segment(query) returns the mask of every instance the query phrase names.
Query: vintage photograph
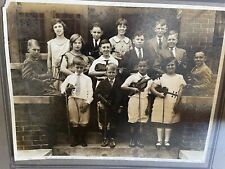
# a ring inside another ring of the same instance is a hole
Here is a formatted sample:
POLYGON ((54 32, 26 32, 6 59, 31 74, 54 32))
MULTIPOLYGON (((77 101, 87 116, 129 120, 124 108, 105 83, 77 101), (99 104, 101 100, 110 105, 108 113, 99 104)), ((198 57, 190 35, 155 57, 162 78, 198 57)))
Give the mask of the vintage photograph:
POLYGON ((8 73, 8 79, 10 91, 14 157, 16 161, 27 160, 57 158, 95 158, 103 160, 108 158, 138 160, 171 160, 191 162, 204 162, 210 154, 210 147, 213 137, 212 131, 219 85, 224 59, 223 43, 225 22, 225 12, 211 9, 194 9, 182 7, 154 6, 133 5, 129 3, 123 3, 83 2, 64 3, 37 1, 9 1, 5 7, 5 38, 8 73))

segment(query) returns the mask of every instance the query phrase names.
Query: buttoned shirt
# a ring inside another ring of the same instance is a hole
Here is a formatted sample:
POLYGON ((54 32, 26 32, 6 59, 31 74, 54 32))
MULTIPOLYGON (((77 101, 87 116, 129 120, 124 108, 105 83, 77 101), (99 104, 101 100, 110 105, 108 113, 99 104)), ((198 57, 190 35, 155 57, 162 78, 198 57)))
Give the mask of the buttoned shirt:
POLYGON ((76 73, 72 73, 74 74, 69 75, 62 84, 61 87, 61 93, 65 93, 68 84, 74 85, 75 89, 69 97, 73 97, 83 99, 89 104, 92 102, 93 98, 93 93, 92 82, 91 78, 86 75, 82 73, 79 75, 76 73), (80 82, 79 89, 81 91, 77 92, 76 93, 76 88, 77 80, 78 76, 80 76, 80 82))
POLYGON ((123 55, 127 52, 132 49, 132 44, 131 40, 127 37, 125 37, 122 39, 121 39, 117 36, 115 36, 109 39, 109 40, 112 46, 115 50, 115 52, 117 52, 121 54, 122 55, 123 55))

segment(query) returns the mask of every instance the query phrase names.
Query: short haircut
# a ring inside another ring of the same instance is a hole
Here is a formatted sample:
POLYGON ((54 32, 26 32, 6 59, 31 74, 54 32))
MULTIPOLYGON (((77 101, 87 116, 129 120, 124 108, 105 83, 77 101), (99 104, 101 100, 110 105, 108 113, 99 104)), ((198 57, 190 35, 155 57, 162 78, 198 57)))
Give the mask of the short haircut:
POLYGON ((100 47, 104 44, 109 43, 111 47, 111 44, 109 40, 107 39, 103 39, 100 43, 99 45, 100 47))
POLYGON ((127 26, 127 20, 124 18, 119 18, 116 22, 116 26, 121 25, 122 25, 122 24, 127 26))
POLYGON ((177 39, 178 37, 178 32, 174 30, 170 30, 168 35, 176 35, 177 39))
POLYGON ((166 67, 170 62, 174 61, 175 63, 176 69, 178 65, 178 62, 176 58, 174 57, 168 57, 164 59, 163 59, 161 63, 162 70, 165 71, 166 71, 166 67))
POLYGON ((146 62, 147 66, 148 66, 149 63, 148 60, 147 60, 143 58, 139 60, 138 65, 142 62, 146 62))
POLYGON ((194 54, 196 55, 197 54, 201 54, 205 56, 206 56, 204 51, 199 51, 194 54))
POLYGON ((87 64, 84 58, 82 58, 86 56, 83 55, 79 55, 75 57, 74 56, 73 62, 75 65, 86 66, 87 64))
POLYGON ((144 37, 144 32, 140 31, 138 31, 134 33, 133 38, 133 39, 137 36, 142 36, 143 35, 144 37))
POLYGON ((28 50, 31 46, 36 45, 40 47, 39 42, 35 39, 29 39, 27 42, 27 48, 28 50))
POLYGON ((115 71, 117 70, 118 66, 117 65, 113 63, 109 63, 106 67, 106 71, 110 70, 108 69, 115 71))
POLYGON ((155 22, 155 26, 159 25, 163 26, 167 26, 167 23, 165 19, 160 19, 155 22))
POLYGON ((92 24, 90 28, 91 31, 94 27, 99 27, 102 31, 102 28, 100 24, 101 23, 96 22, 92 24))
POLYGON ((57 18, 53 18, 51 22, 52 29, 54 25, 58 23, 62 24, 62 25, 65 31, 66 25, 61 19, 57 18))
POLYGON ((73 34, 70 38, 70 51, 72 48, 73 44, 77 39, 81 39, 82 45, 84 44, 84 41, 81 35, 79 34, 73 34))

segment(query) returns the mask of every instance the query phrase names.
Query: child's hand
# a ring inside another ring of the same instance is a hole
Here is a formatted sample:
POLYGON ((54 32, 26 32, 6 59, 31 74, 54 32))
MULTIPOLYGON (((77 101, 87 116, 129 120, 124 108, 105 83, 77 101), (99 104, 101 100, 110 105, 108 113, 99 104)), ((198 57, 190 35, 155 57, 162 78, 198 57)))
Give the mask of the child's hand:
POLYGON ((165 95, 162 93, 158 93, 157 96, 161 98, 165 98, 165 95))
POLYGON ((80 108, 81 112, 82 113, 86 112, 89 106, 89 104, 87 103, 83 103, 80 108))
POLYGON ((130 88, 132 92, 137 93, 139 92, 139 89, 133 87, 131 88, 130 88))

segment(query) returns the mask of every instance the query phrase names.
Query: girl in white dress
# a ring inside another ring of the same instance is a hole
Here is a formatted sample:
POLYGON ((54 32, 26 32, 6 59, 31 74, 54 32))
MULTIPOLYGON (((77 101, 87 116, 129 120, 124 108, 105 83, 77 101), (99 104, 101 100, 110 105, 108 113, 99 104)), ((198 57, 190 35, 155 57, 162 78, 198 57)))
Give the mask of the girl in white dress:
POLYGON ((162 63, 163 67, 164 68, 166 73, 164 74, 159 78, 154 81, 151 87, 151 91, 156 95, 156 97, 153 104, 153 108, 152 112, 151 121, 155 123, 156 124, 157 132, 157 138, 158 140, 155 147, 159 148, 162 146, 163 142, 163 137, 164 139, 164 146, 167 148, 171 147, 170 146, 170 137, 172 129, 172 124, 174 124, 180 122, 180 112, 175 111, 181 99, 181 95, 183 90, 183 88, 186 84, 186 83, 182 75, 178 74, 175 73, 176 69, 177 62, 175 58, 174 57, 170 57, 165 59, 162 63), (160 86, 168 89, 168 91, 164 89, 164 92, 158 90, 156 86, 160 86))
MULTIPOLYGON (((48 46, 48 56, 47 60, 48 72, 51 73, 52 73, 53 78, 59 79, 59 71, 61 59, 62 55, 68 51, 69 51, 69 45, 70 47, 69 39, 67 39, 64 35, 64 31, 66 26, 64 22, 61 20, 57 18, 54 18, 52 22, 52 28, 55 34, 55 38, 50 40, 47 42, 48 46)), ((54 86, 57 88, 55 89, 59 89, 60 84, 59 80, 56 80, 54 84, 54 86)))

